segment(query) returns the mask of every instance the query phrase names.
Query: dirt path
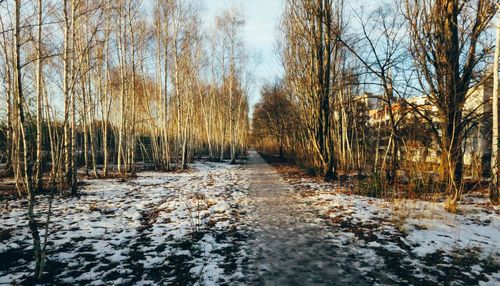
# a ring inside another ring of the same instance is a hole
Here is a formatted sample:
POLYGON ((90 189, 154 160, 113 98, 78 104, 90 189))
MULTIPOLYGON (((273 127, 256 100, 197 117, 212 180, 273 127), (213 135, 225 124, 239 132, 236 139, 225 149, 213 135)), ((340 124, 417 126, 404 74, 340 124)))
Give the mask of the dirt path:
MULTIPOLYGON (((86 181, 77 198, 55 197, 45 280, 46 284, 88 285, 155 285, 162 284, 187 285, 479 285, 480 281, 490 281, 490 285, 500 285, 500 264, 492 260, 500 256, 497 237, 500 230, 498 215, 494 212, 443 219, 433 213, 431 218, 408 219, 404 224, 396 225, 387 203, 382 200, 340 193, 336 186, 302 177, 294 178, 282 177, 253 150, 247 163, 236 165, 208 162, 194 162, 190 171, 182 173, 142 172, 135 178, 125 181, 113 179, 86 181), (459 237, 454 236, 458 229, 462 230, 459 237)), ((25 212, 25 200, 11 200, 0 210, 0 284, 29 285, 33 266, 31 243, 25 212)), ((47 198, 41 197, 36 210, 43 215, 47 208, 47 198)))
POLYGON ((360 285, 368 284, 349 262, 356 258, 356 254, 338 246, 331 232, 327 230, 326 226, 307 210, 305 205, 298 201, 297 197, 291 191, 291 187, 281 179, 273 167, 266 163, 262 157, 253 151, 250 155, 251 181, 251 194, 255 202, 255 211, 252 216, 256 230, 256 238, 251 244, 256 253, 256 262, 257 272, 256 283, 267 285, 322 285, 334 283, 341 285, 353 284, 360 285))

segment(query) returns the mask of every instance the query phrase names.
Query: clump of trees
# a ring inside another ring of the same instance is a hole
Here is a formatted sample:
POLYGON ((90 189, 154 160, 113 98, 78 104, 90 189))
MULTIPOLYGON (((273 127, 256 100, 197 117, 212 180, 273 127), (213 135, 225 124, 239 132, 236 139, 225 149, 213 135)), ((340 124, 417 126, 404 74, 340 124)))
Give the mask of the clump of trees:
POLYGON ((156 0, 149 3, 138 0, 39 0, 35 1, 5 0, 0 2, 0 75, 5 79, 0 87, 2 110, 0 114, 2 141, 2 176, 13 176, 19 196, 28 198, 29 225, 34 242, 35 261, 35 279, 41 279, 49 231, 50 210, 43 231, 39 226, 40 218, 35 214, 36 196, 45 190, 49 191, 51 200, 56 192, 66 195, 77 195, 79 169, 91 177, 130 176, 141 166, 149 165, 158 170, 186 169, 193 156, 208 156, 210 160, 228 160, 232 163, 245 152, 248 129, 248 78, 247 59, 241 36, 244 19, 236 8, 228 9, 214 20, 213 30, 203 29, 200 2, 192 0, 156 0))
POLYGON ((283 42, 282 55, 285 68, 285 82, 296 99, 299 119, 303 124, 302 135, 304 139, 301 148, 305 153, 303 157, 309 159, 314 166, 318 166, 326 180, 336 178, 337 159, 335 155, 335 149, 333 127, 333 112, 336 104, 334 94, 338 91, 345 89, 344 82, 346 72, 346 67, 340 64, 345 55, 342 51, 342 45, 335 39, 335 35, 344 33, 343 12, 343 3, 339 2, 327 1, 287 1, 286 9, 282 24, 283 36, 283 42))
POLYGON ((410 49, 420 81, 420 86, 433 106, 438 107, 435 115, 440 124, 432 124, 435 137, 441 148, 441 173, 442 179, 447 181, 449 197, 447 203, 447 208, 454 209, 460 197, 461 189, 460 185, 463 177, 463 155, 462 146, 465 128, 468 118, 463 113, 469 89, 486 78, 484 70, 485 66, 483 60, 490 51, 489 47, 482 47, 481 39, 497 10, 495 1, 432 1, 425 0, 421 1, 406 1, 405 6, 406 10, 405 14, 409 27, 411 42, 410 49))
POLYGON ((296 143, 300 143, 294 140, 300 138, 300 134, 295 134, 299 129, 299 122, 296 116, 297 112, 296 107, 281 83, 268 83, 262 87, 260 102, 254 107, 253 117, 254 119, 252 123, 253 133, 258 149, 279 154, 280 159, 284 159, 286 150, 291 150, 296 143))
MULTIPOLYGON (((327 179, 335 178, 337 171, 369 173, 384 181, 395 193, 408 177, 399 175, 409 171, 410 162, 419 162, 421 168, 428 165, 439 174, 437 187, 447 196, 445 207, 454 212, 464 190, 464 153, 468 138, 474 130, 481 129, 485 138, 491 138, 490 122, 491 118, 490 98, 483 100, 471 98, 476 90, 491 90, 492 59, 493 43, 488 29, 498 9, 496 2, 491 0, 459 1, 432 0, 386 1, 373 9, 358 9, 346 6, 344 0, 287 0, 282 18, 279 43, 284 70, 283 81, 274 88, 265 87, 254 115, 254 131, 261 135, 257 141, 262 147, 295 157, 299 163, 315 170, 327 179), (437 168, 426 161, 433 148, 437 152, 437 168), (415 155, 416 147, 427 150, 415 155), (294 126, 291 130, 284 122, 290 122, 294 126), (419 96, 425 102, 418 102, 415 96, 419 96), (273 109, 280 110, 279 114, 272 114, 273 109)), ((492 199, 498 191, 498 184, 492 187, 492 199)), ((421 171, 416 177, 429 176, 421 171)), ((493 73, 498 77, 498 64, 493 73)))

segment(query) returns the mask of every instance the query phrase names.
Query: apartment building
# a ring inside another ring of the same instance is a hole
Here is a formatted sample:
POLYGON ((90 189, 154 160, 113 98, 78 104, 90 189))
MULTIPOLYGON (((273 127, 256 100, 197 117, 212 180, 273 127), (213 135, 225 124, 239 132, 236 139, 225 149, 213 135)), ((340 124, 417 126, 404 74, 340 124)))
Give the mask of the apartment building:
MULTIPOLYGON (((466 137, 463 142, 464 154, 464 165, 480 170, 482 166, 489 165, 489 161, 491 154, 491 103, 492 87, 481 85, 470 90, 467 97, 464 107, 463 117, 466 124, 466 137)), ((410 98, 398 100, 391 105, 393 115, 396 120, 402 120, 406 122, 417 120, 423 124, 429 124, 428 120, 424 120, 420 114, 423 114, 430 118, 435 117, 432 121, 436 124, 440 122, 436 115, 438 110, 429 100, 426 96, 416 96, 410 98)), ((368 116, 368 124, 374 127, 378 127, 389 123, 389 108, 387 104, 376 95, 370 93, 366 93, 357 97, 358 102, 364 105, 366 111, 368 116)), ((439 147, 433 138, 433 144, 423 146, 417 142, 406 142, 406 148, 412 148, 411 152, 407 152, 413 161, 439 162, 439 147)))

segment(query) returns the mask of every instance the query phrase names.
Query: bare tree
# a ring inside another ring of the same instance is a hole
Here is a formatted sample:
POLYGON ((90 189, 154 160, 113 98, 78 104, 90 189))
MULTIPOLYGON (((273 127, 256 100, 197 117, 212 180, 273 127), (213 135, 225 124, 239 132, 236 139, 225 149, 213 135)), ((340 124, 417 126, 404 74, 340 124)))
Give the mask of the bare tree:
POLYGON ((325 179, 331 179, 336 177, 336 163, 332 125, 334 109, 332 105, 338 75, 342 64, 341 57, 342 44, 335 40, 335 35, 342 35, 344 27, 343 18, 343 1, 321 0, 316 1, 296 0, 288 0, 282 25, 284 42, 284 61, 286 74, 285 81, 300 103, 301 114, 305 129, 305 134, 310 146, 315 161, 314 165, 319 165, 325 179))
POLYGON ((21 0, 15 0, 15 28, 14 26, 15 51, 14 55, 15 59, 14 79, 16 90, 16 97, 15 101, 16 105, 18 124, 18 131, 21 135, 17 137, 21 140, 20 148, 17 153, 19 156, 19 165, 22 165, 22 174, 24 187, 25 191, 28 195, 28 208, 27 212, 28 218, 28 223, 34 243, 35 269, 34 274, 35 278, 41 277, 43 270, 41 266, 41 248, 39 232, 34 210, 36 203, 36 194, 33 185, 33 166, 29 156, 30 145, 29 132, 27 126, 26 116, 24 107, 25 103, 24 89, 23 85, 22 76, 21 49, 21 0))
MULTIPOLYGON (((499 204, 499 169, 499 159, 498 155, 499 149, 498 143, 499 139, 499 113, 499 105, 498 98, 499 94, 498 90, 499 86, 498 85, 499 75, 498 71, 499 67, 500 45, 500 16, 497 21, 496 32, 496 41, 494 58, 493 67, 493 82, 492 105, 493 120, 492 133, 492 145, 491 168, 491 174, 492 178, 491 182, 490 199, 493 204, 499 204)), ((500 4, 497 3, 497 10, 499 6, 500 8, 500 4)))
POLYGON ((479 0, 463 2, 458 0, 405 0, 405 15, 409 26, 411 42, 410 49, 415 62, 421 87, 428 99, 438 110, 436 115, 439 119, 438 127, 429 117, 425 118, 433 127, 434 134, 441 147, 441 176, 447 183, 449 196, 445 208, 454 211, 461 194, 461 186, 463 170, 463 153, 462 146, 464 135, 464 124, 468 118, 464 118, 463 109, 470 87, 478 82, 481 67, 480 62, 488 51, 485 46, 482 50, 479 44, 486 29, 496 11, 496 7, 493 0, 479 0))
POLYGON ((42 62, 42 20, 42 10, 43 12, 42 0, 38 0, 38 18, 37 41, 37 70, 36 81, 37 103, 37 115, 36 119, 37 131, 36 164, 36 187, 39 191, 43 188, 42 183, 42 178, 43 174, 42 165, 43 158, 42 157, 42 135, 43 131, 42 122, 43 110, 42 75, 43 71, 42 62))
MULTIPOLYGON (((3 53, 3 59, 5 71, 5 83, 6 100, 7 116, 6 149, 6 167, 4 175, 12 174, 15 167, 15 162, 13 162, 14 152, 14 131, 13 122, 14 118, 13 97, 12 70, 12 61, 9 50, 9 46, 6 32, 3 32, 2 35, 2 41, 1 46, 3 53)), ((0 28, 4 31, 5 27, 3 19, 0 16, 0 28)))
MULTIPOLYGON (((387 148, 390 162, 386 164, 385 156, 382 164, 385 168, 386 177, 390 183, 392 182, 397 173, 399 162, 398 158, 401 141, 401 135, 398 127, 404 118, 403 114, 397 114, 402 110, 394 108, 399 92, 395 83, 394 75, 399 69, 403 69, 406 62, 405 42, 406 30, 400 28, 403 24, 404 18, 398 12, 395 6, 390 3, 385 3, 378 7, 371 13, 365 17, 353 10, 353 12, 361 27, 359 34, 352 35, 350 39, 343 39, 341 34, 337 39, 342 42, 345 46, 362 64, 371 76, 376 79, 373 83, 369 77, 367 85, 374 85, 382 90, 382 95, 370 95, 370 97, 384 103, 384 110, 388 115, 388 123, 390 130, 387 148)), ((378 167, 376 163, 375 161, 374 168, 378 167)))

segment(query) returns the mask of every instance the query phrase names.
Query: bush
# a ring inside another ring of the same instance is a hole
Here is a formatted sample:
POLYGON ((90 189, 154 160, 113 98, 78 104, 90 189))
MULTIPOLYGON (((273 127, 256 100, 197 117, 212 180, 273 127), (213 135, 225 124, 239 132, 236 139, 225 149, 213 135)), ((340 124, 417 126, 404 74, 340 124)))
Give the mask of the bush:
POLYGON ((380 175, 380 173, 375 172, 370 174, 367 178, 360 182, 358 192, 362 195, 378 198, 382 198, 386 197, 388 189, 388 185, 384 177, 380 175))

